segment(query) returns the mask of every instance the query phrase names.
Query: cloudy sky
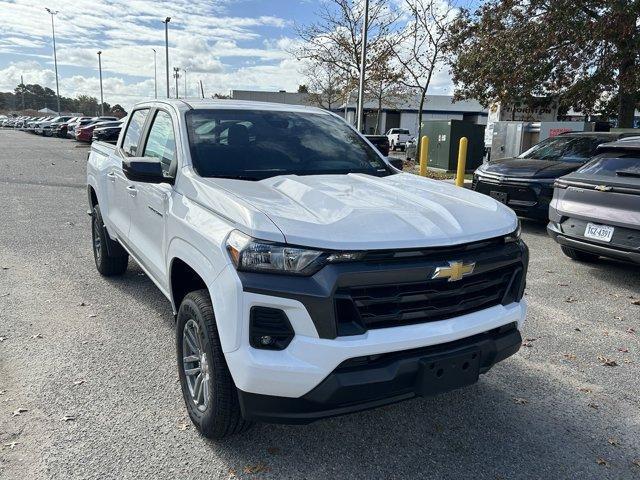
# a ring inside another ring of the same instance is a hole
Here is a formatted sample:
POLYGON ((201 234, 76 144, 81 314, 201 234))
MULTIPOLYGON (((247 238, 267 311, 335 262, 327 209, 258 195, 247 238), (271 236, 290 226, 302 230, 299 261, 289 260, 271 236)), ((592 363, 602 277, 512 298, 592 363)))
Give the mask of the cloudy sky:
MULTIPOLYGON (((102 50, 103 81, 106 103, 120 103, 126 107, 141 99, 152 97, 154 93, 154 53, 152 49, 157 49, 158 83, 158 96, 166 92, 164 53, 164 26, 160 21, 168 16, 173 17, 169 25, 170 65, 187 69, 188 95, 197 96, 197 80, 203 80, 206 94, 227 93, 232 89, 277 90, 295 91, 300 83, 304 83, 299 64, 286 50, 296 41, 295 25, 313 22, 316 0, 74 0, 69 2, 28 0, 0 1, 0 92, 13 90, 23 74, 25 83, 39 83, 55 90, 51 37, 51 18, 44 8, 59 9, 55 22, 61 95, 73 97, 80 94, 99 95, 97 50, 102 50)), ((445 72, 434 83, 433 93, 447 93, 450 87, 445 72)), ((182 77, 179 88, 182 97, 185 82, 182 77)))

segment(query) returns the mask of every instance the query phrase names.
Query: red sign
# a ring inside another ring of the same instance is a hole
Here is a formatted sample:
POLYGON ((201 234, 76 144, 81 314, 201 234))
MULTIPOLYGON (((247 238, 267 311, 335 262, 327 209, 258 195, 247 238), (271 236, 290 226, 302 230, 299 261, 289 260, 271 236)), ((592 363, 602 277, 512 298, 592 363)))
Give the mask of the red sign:
POLYGON ((554 137, 559 135, 565 133, 573 131, 571 128, 568 128, 564 127, 566 128, 551 128, 549 131, 549 137, 554 137))

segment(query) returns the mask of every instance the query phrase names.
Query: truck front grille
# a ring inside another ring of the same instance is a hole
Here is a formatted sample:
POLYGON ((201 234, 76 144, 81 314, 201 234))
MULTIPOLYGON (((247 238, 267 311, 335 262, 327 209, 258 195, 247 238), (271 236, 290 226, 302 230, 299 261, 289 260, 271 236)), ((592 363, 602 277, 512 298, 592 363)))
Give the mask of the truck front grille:
POLYGON ((519 300, 522 271, 521 265, 512 265, 470 276, 454 282, 441 279, 385 285, 372 285, 351 287, 339 289, 334 297, 338 327, 338 335, 352 335, 370 329, 382 328, 437 321, 467 314, 501 304, 506 304, 519 300))
POLYGON ((490 195, 492 191, 506 193, 508 196, 508 202, 521 203, 525 205, 535 205, 538 201, 538 196, 535 191, 526 185, 522 185, 506 183, 490 182, 484 179, 479 179, 474 186, 474 190, 487 195, 490 195))

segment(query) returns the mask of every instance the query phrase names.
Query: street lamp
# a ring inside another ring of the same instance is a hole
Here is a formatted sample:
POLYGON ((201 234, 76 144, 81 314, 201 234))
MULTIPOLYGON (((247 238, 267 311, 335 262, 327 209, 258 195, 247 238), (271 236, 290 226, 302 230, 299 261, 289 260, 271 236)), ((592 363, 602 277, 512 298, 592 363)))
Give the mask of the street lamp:
POLYGON ((168 25, 172 17, 165 17, 167 18, 161 22, 165 24, 165 42, 166 64, 166 80, 167 98, 170 98, 170 94, 169 71, 169 57, 168 34, 168 25))
POLYGON ((175 98, 177 99, 179 98, 178 91, 178 80, 180 76, 179 74, 179 70, 181 70, 177 67, 174 67, 173 70, 174 70, 175 86, 175 98))
POLYGON ((60 104, 59 85, 57 63, 56 42, 55 37, 54 16, 58 14, 58 11, 53 11, 50 9, 45 7, 45 10, 51 15, 52 33, 53 41, 54 61, 56 81, 57 108, 58 114, 60 114, 60 104))
POLYGON ((157 99, 157 65, 156 56, 157 52, 155 48, 154 50, 152 47, 152 49, 154 53, 154 85, 155 95, 155 99, 157 99))
POLYGON ((358 131, 362 133, 363 132, 364 110, 363 112, 364 104, 365 71, 366 59, 368 24, 369 0, 365 0, 364 23, 362 33, 362 44, 360 68, 359 89, 358 96, 357 127, 358 131))
POLYGON ((102 51, 98 51, 97 53, 99 62, 99 68, 100 88, 101 109, 101 115, 104 116, 104 110, 103 89, 102 76, 101 61, 101 57, 102 51))

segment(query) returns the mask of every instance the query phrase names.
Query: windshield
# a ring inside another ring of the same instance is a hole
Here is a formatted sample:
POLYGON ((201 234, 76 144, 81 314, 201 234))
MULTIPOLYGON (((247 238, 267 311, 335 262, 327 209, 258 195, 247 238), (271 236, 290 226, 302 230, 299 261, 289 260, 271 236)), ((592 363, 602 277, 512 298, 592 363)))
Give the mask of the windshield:
POLYGON ((516 158, 547 160, 569 162, 578 162, 582 163, 594 155, 598 145, 608 140, 601 137, 558 136, 545 139, 520 155, 516 158))
POLYGON ((341 120, 329 114, 250 110, 193 110, 186 113, 190 148, 195 169, 202 177, 219 177, 258 180, 274 176, 291 174, 300 175, 362 173, 377 176, 391 175, 391 170, 381 158, 357 133, 341 120))
POLYGON ((609 152, 596 156, 593 160, 577 170, 577 173, 615 177, 618 176, 625 176, 640 177, 640 155, 636 153, 629 154, 625 153, 609 152))

